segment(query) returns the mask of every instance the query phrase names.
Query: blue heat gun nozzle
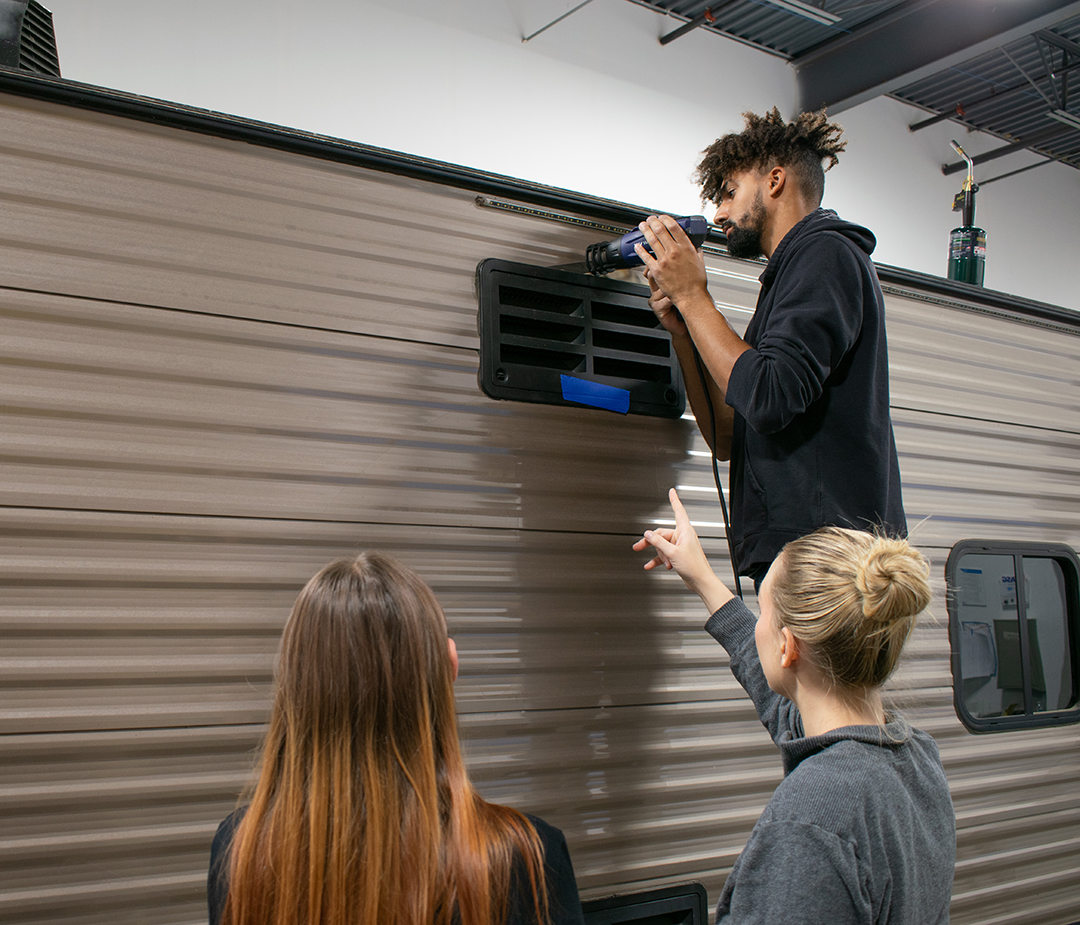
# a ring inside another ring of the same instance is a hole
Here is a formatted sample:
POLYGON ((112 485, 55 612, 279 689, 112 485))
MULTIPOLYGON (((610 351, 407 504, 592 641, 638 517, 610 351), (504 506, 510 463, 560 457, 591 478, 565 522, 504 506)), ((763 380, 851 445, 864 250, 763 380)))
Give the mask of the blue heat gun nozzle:
MULTIPOLYGON (((615 240, 590 245, 586 250, 585 262, 589 272, 595 275, 603 275, 617 269, 638 266, 643 262, 633 248, 638 243, 642 243, 652 253, 640 229, 636 229, 615 240)), ((697 215, 677 218, 678 223, 686 233, 695 247, 701 247, 708 234, 709 224, 704 216, 697 215)))

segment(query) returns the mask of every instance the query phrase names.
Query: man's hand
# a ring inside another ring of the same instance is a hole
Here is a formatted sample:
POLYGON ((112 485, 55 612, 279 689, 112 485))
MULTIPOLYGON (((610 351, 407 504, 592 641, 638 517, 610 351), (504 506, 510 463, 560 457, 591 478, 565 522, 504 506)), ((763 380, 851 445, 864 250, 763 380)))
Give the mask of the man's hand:
POLYGON ((646 269, 645 276, 650 286, 651 292, 648 302, 663 327, 673 336, 680 336, 688 333, 685 323, 674 304, 663 292, 652 278, 650 272, 646 269))
MULTIPOLYGON (((674 218, 667 215, 650 217, 638 226, 652 250, 652 254, 639 242, 634 249, 645 264, 650 285, 656 287, 673 305, 681 308, 688 307, 691 302, 702 297, 711 302, 708 295, 706 270, 703 258, 674 218)), ((663 318, 654 306, 663 323, 663 318)))

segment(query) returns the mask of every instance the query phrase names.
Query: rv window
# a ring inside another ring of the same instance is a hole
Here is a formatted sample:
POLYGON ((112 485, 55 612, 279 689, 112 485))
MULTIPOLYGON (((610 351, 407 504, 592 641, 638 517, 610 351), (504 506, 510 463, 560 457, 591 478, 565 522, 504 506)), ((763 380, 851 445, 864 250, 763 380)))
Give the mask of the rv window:
POLYGON ((946 566, 955 705, 958 716, 974 733, 1080 722, 1080 564, 1074 551, 1066 545, 979 540, 965 540, 953 547, 946 566))

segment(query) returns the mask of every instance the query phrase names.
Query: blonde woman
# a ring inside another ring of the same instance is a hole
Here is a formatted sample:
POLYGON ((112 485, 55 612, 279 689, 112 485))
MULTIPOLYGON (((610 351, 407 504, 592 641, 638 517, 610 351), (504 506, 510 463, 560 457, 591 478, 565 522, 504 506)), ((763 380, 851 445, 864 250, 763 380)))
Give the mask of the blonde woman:
POLYGON ((765 576, 759 594, 760 617, 756 619, 712 571, 676 492, 670 491, 676 528, 647 531, 633 548, 656 553, 644 568, 673 568, 711 613, 705 629, 729 651, 731 668, 781 752, 785 776, 768 803, 728 877, 718 903, 716 922, 731 925, 935 925, 948 922, 955 851, 955 817, 938 749, 930 736, 883 710, 881 686, 894 669, 917 616, 931 598, 926 560, 905 541, 828 526, 786 545, 765 576))
POLYGON ((210 925, 579 925, 583 915, 563 833, 539 819, 481 799, 469 782, 460 752, 453 693, 458 659, 442 611, 430 589, 415 573, 389 557, 370 552, 326 565, 302 590, 283 633, 272 712, 257 779, 248 806, 223 821, 213 843, 209 880, 210 925))

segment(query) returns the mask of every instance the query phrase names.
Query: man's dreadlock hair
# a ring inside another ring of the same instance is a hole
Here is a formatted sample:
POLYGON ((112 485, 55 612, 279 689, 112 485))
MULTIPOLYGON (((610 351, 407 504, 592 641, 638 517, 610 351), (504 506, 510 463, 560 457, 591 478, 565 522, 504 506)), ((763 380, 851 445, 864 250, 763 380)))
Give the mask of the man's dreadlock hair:
POLYGON ((792 123, 786 123, 774 106, 764 117, 751 112, 743 113, 746 125, 742 133, 724 135, 707 148, 696 172, 696 178, 702 187, 702 196, 705 201, 718 202, 726 179, 739 172, 754 169, 761 171, 776 165, 782 166, 795 176, 797 184, 814 206, 820 205, 824 190, 824 172, 838 162, 837 154, 845 149, 847 142, 838 140, 843 130, 841 126, 827 122, 825 110, 800 114, 792 123), (826 167, 821 163, 827 158, 829 162, 826 167))

